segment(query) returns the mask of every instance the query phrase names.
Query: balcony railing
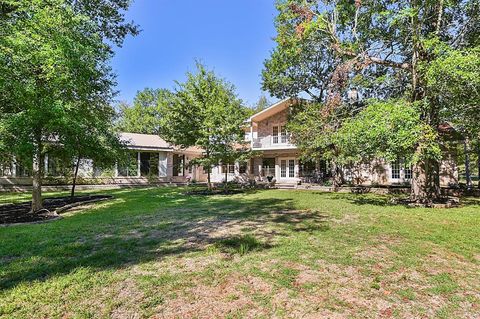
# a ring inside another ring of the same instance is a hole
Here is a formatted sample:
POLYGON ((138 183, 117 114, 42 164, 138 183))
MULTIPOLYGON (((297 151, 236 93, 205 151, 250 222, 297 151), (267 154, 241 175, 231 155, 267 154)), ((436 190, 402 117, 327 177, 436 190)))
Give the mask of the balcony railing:
POLYGON ((279 137, 279 143, 272 143, 272 136, 268 136, 266 137, 260 138, 256 138, 252 139, 252 147, 257 149, 262 148, 268 148, 273 147, 271 148, 279 147, 277 148, 287 147, 291 147, 295 145, 291 144, 289 140, 288 139, 286 143, 280 143, 281 139, 279 137))

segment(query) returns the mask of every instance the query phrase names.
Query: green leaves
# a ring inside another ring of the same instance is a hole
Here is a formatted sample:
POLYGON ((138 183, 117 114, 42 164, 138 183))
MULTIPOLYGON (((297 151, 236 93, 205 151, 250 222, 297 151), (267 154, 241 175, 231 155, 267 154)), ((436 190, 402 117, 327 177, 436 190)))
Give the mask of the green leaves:
MULTIPOLYGON (((373 100, 369 102, 367 107, 356 116, 344 122, 343 126, 335 137, 339 147, 342 159, 347 162, 351 161, 355 162, 368 160, 375 157, 390 160, 394 160, 400 157, 405 157, 408 161, 412 161, 416 146, 421 141, 426 137, 425 131, 429 127, 424 127, 421 122, 419 110, 410 103, 404 100, 392 101, 379 101, 373 100)), ((436 139, 435 132, 430 138, 436 139)), ((425 140, 424 143, 429 142, 425 140)))
MULTIPOLYGON (((114 112, 110 105, 115 94, 113 87, 116 78, 109 65, 113 44, 120 45, 128 34, 137 34, 136 26, 129 22, 125 22, 124 13, 130 2, 126 0, 41 0, 19 1, 12 0, 0 3, 0 128, 0 141, 5 155, 25 159, 30 163, 36 149, 36 158, 40 159, 47 152, 54 148, 59 149, 68 157, 77 156, 89 156, 96 159, 107 156, 107 148, 118 146, 119 142, 117 136, 111 131, 114 112), (51 143, 52 139, 59 144, 51 143)), ((36 184, 41 185, 41 167, 35 175, 36 184)))
POLYGON ((480 47, 476 47, 471 49, 456 50, 448 49, 436 50, 437 56, 434 60, 423 66, 426 78, 427 93, 438 100, 441 117, 463 128, 469 134, 480 133, 480 47))
POLYGON ((231 159, 242 155, 236 151, 244 139, 243 126, 247 116, 246 110, 237 97, 234 86, 225 80, 219 77, 212 71, 207 70, 202 64, 198 63, 196 73, 187 73, 187 81, 178 84, 171 103, 166 103, 159 108, 159 127, 160 135, 169 142, 184 148, 194 146, 204 149, 204 157, 196 162, 206 166, 217 164, 219 160, 231 159))
POLYGON ((137 93, 132 106, 125 104, 120 104, 120 116, 119 129, 126 132, 149 134, 159 134, 160 129, 159 124, 161 120, 161 116, 160 116, 162 108, 167 108, 174 101, 174 94, 166 89, 153 89, 147 88, 137 93))

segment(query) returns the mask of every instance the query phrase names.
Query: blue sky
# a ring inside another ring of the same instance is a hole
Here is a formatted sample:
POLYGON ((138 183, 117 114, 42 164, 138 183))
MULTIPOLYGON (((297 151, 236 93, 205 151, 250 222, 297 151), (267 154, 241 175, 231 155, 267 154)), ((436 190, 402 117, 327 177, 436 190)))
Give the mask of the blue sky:
POLYGON ((184 80, 186 71, 194 70, 195 59, 199 59, 218 74, 235 85, 240 98, 248 105, 254 104, 262 93, 261 88, 261 72, 264 60, 269 57, 270 51, 274 46, 273 37, 275 36, 274 19, 276 13, 273 0, 135 0, 126 16, 135 21, 142 30, 140 36, 127 38, 122 48, 116 49, 116 55, 112 62, 112 66, 117 75, 119 95, 118 100, 131 102, 137 91, 146 87, 171 89, 174 85, 174 80, 184 80))

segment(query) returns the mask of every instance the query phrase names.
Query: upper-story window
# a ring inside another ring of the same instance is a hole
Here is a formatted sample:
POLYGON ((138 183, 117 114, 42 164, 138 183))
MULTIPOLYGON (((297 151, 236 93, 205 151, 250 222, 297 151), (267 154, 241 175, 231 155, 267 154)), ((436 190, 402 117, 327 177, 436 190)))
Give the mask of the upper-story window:
POLYGON ((281 143, 282 143, 286 144, 288 141, 286 128, 285 126, 281 126, 281 143))
POLYGON ((282 125, 283 126, 273 126, 272 139, 272 143, 275 144, 279 144, 279 143, 283 144, 287 144, 288 142, 288 135, 286 130, 286 126, 282 125))
POLYGON ((279 127, 277 126, 273 126, 273 144, 278 144, 279 142, 279 127))

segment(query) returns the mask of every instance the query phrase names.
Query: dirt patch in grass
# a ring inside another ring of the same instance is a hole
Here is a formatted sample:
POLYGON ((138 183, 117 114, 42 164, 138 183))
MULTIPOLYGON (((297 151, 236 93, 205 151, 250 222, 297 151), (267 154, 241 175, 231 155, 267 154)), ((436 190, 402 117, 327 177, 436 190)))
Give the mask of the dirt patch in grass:
POLYGON ((233 274, 216 285, 212 286, 202 284, 189 288, 185 291, 178 298, 169 300, 158 310, 161 318, 220 318, 228 316, 242 315, 242 317, 252 318, 264 316, 268 316, 268 309, 258 303, 252 296, 259 297, 269 295, 272 291, 272 286, 266 282, 259 278, 250 276, 241 276, 238 274, 233 274))
POLYGON ((259 216, 254 219, 242 219, 225 215, 219 215, 218 217, 202 220, 173 222, 167 229, 155 230, 149 232, 147 236, 151 238, 163 238, 172 242, 181 241, 181 245, 183 249, 196 250, 204 250, 208 245, 232 246, 236 245, 235 241, 250 241, 244 236, 252 236, 259 241, 257 248, 266 248, 273 247, 278 237, 286 235, 285 227, 291 227, 296 231, 325 231, 329 229, 328 220, 328 216, 317 211, 305 210, 294 210, 290 211, 279 211, 259 216))
POLYGON ((140 318, 140 316, 137 309, 139 304, 143 299, 144 295, 137 287, 135 283, 132 279, 128 279, 118 284, 116 288, 116 294, 115 301, 116 307, 112 310, 110 314, 110 318, 115 319, 132 318, 140 318))

